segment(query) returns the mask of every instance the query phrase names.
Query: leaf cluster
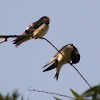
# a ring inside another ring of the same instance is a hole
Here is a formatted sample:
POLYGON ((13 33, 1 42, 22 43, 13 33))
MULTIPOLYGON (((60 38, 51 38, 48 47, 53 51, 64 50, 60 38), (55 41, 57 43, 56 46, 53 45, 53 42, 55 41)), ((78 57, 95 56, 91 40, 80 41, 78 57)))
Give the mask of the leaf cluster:
MULTIPOLYGON (((18 100, 19 96, 20 96, 17 90, 16 90, 11 94, 9 93, 6 95, 5 96, 0 93, 0 100, 18 100)), ((22 96, 20 100, 23 100, 23 96, 22 96)))
MULTIPOLYGON (((92 87, 92 88, 87 90, 82 94, 80 95, 73 90, 71 88, 70 90, 75 98, 74 100, 100 100, 100 85, 99 85, 92 87)), ((54 97, 56 100, 63 100, 61 99, 54 97)))

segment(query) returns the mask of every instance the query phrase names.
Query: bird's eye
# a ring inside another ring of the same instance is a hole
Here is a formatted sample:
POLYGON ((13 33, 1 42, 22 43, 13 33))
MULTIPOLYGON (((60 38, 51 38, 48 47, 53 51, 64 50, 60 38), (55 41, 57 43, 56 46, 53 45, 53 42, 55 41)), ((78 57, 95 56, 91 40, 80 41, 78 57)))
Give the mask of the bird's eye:
POLYGON ((45 21, 49 21, 49 18, 45 17, 42 19, 45 21))
POLYGON ((44 18, 42 19, 46 21, 48 19, 44 18))
POLYGON ((73 44, 70 45, 73 46, 73 44))

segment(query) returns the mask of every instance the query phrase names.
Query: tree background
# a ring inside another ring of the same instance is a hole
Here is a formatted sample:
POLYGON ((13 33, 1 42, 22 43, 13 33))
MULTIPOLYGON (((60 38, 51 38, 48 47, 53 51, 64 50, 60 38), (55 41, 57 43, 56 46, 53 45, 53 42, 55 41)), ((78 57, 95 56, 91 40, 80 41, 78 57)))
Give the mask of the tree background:
MULTIPOLYGON (((79 63, 74 66, 77 68, 90 84, 92 86, 93 86, 97 85, 100 81, 100 66, 99 62, 100 58, 100 52, 99 54, 100 48, 100 1, 98 0, 94 1, 94 0, 59 0, 61 1, 55 0, 48 0, 50 1, 44 0, 19 0, 15 1, 11 0, 7 1, 4 0, 0 2, 0 35, 20 35, 25 29, 28 25, 36 21, 41 17, 45 15, 49 17, 50 17, 51 21, 50 22, 50 28, 48 32, 45 36, 48 40, 49 40, 59 49, 64 45, 71 43, 73 43, 78 49, 81 55, 81 59, 79 63)), ((67 95, 72 96, 71 92, 70 92, 69 88, 71 88, 80 94, 84 91, 89 88, 88 86, 75 70, 67 64, 63 66, 60 73, 58 83, 57 81, 53 79, 55 72, 55 70, 48 72, 43 73, 41 68, 50 60, 57 51, 53 48, 48 43, 43 40, 31 40, 24 43, 17 48, 12 44, 12 39, 8 39, 8 42, 1 44, 0 45, 0 90, 3 94, 7 94, 7 93, 16 89, 21 93, 22 93, 25 99, 30 98, 30 100, 34 99, 41 100, 47 99, 49 100, 53 100, 53 96, 45 94, 40 93, 30 92, 28 91, 29 87, 27 86, 30 86, 36 89, 41 90, 49 91, 67 95)))

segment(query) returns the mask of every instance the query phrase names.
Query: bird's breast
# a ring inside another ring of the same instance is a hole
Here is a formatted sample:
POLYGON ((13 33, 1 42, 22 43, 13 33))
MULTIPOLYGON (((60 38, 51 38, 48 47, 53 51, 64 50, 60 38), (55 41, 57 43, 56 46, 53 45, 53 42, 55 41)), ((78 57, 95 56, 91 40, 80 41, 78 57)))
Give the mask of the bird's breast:
POLYGON ((44 23, 45 24, 42 24, 39 28, 35 30, 33 34, 35 38, 35 36, 38 36, 38 38, 41 37, 43 37, 47 32, 49 28, 49 26, 44 23))
POLYGON ((59 54, 58 59, 59 62, 62 62, 63 64, 68 63, 71 60, 71 54, 73 50, 73 48, 66 48, 61 51, 62 54, 59 54), (63 54, 63 55, 62 55, 63 54))

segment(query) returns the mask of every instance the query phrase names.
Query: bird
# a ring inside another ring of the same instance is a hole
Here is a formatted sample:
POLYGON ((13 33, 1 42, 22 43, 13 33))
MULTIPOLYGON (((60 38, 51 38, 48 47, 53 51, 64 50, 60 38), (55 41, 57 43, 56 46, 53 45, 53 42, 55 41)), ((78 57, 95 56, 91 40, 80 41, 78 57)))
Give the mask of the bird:
POLYGON ((28 40, 33 39, 34 39, 34 40, 42 37, 47 33, 49 28, 50 18, 46 16, 41 17, 38 21, 37 21, 29 25, 26 29, 21 35, 21 37, 17 37, 14 41, 13 39, 13 45, 14 43, 17 48, 21 43, 22 43, 28 40))
POLYGON ((55 78, 57 81, 59 76, 60 70, 64 64, 70 63, 71 64, 75 64, 79 62, 80 60, 80 55, 77 48, 71 43, 71 44, 66 45, 62 47, 59 51, 60 52, 57 52, 53 58, 43 67, 41 68, 47 67, 45 66, 51 65, 49 67, 42 71, 45 72, 51 70, 55 68, 56 68, 56 70, 54 78, 55 78))

